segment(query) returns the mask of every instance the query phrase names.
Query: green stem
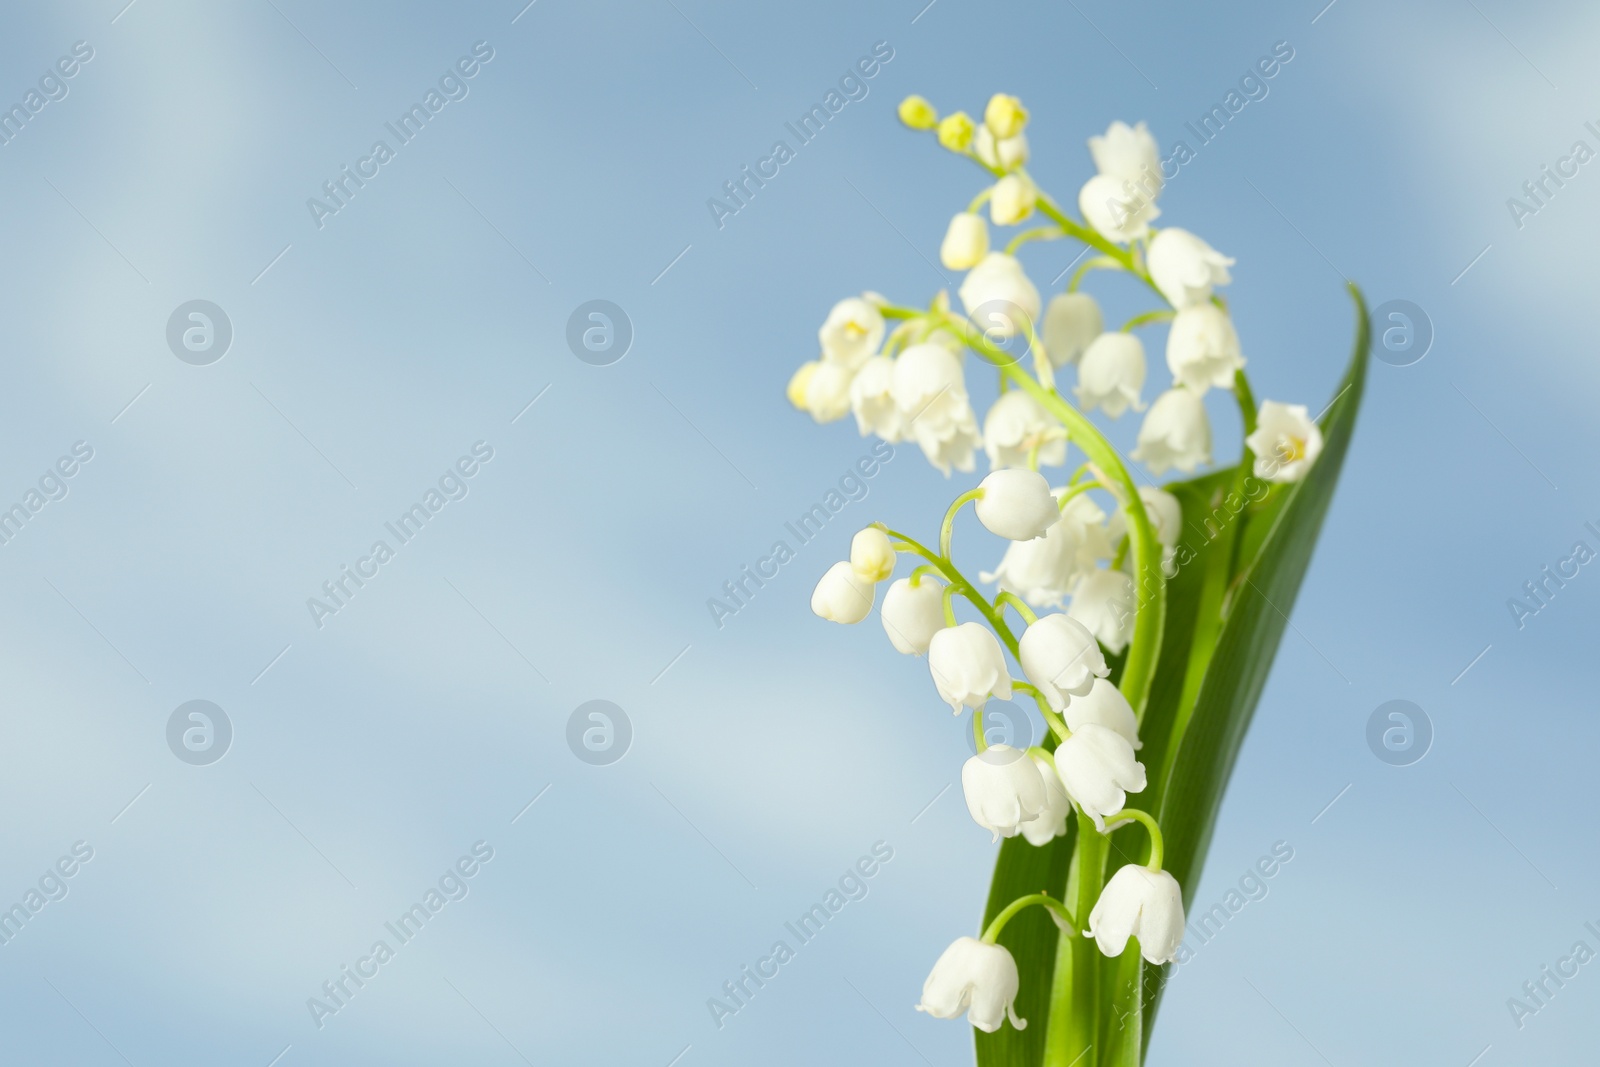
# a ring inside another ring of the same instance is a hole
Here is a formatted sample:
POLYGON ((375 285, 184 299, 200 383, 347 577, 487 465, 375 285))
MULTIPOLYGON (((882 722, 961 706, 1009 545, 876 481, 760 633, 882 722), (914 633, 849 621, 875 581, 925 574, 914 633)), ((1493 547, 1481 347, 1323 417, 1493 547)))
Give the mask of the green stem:
POLYGON ((995 944, 1004 928, 1014 916, 1029 906, 1043 906, 1070 930, 1076 933, 1077 925, 1072 916, 1063 903, 1045 893, 1037 893, 1020 897, 1009 904, 996 915, 980 937, 985 944, 995 944))
MULTIPOLYGON (((1091 938, 1076 937, 1063 942, 1070 952, 1071 962, 1070 982, 1058 982, 1052 993, 1051 1026, 1047 1034, 1045 1067, 1097 1067, 1100 1058, 1098 1049, 1100 953, 1091 938), (1064 1039, 1059 1046, 1049 1040, 1058 1028, 1055 1024, 1064 1017, 1064 1039), (1059 994, 1067 1003, 1056 1003, 1059 994)), ((1079 812, 1078 836, 1069 887, 1073 913, 1087 917, 1101 892, 1109 840, 1096 830, 1092 819, 1079 812)))
POLYGON ((1063 234, 1058 227, 1040 227, 1023 231, 1014 236, 1005 249, 1006 254, 1014 254, 1019 247, 1025 243, 1036 240, 1052 240, 1061 238, 1063 234))
POLYGON ((947 627, 955 627, 957 623, 953 607, 953 597, 957 590, 953 584, 945 586, 942 595, 943 612, 947 627))
POLYGON ((1164 839, 1158 824, 1154 817, 1142 810, 1134 808, 1126 808, 1105 818, 1108 828, 1123 819, 1132 819, 1141 823, 1149 833, 1151 845, 1151 856, 1145 867, 1152 871, 1161 871, 1164 852, 1164 839))
POLYGON ((1149 323, 1170 320, 1176 315, 1172 309, 1158 309, 1135 316, 1126 322, 1121 328, 1121 332, 1130 332, 1135 328, 1149 323))
POLYGON ((946 558, 950 557, 954 521, 959 510, 965 503, 979 499, 984 495, 984 489, 976 488, 959 495, 949 507, 942 523, 940 535, 940 555, 946 558))
POLYGON ((909 577, 910 585, 914 588, 919 586, 921 578, 932 574, 941 573, 936 565, 929 564, 924 564, 914 568, 909 577))
POLYGON ((1042 716, 1059 739, 1063 741, 1071 736, 1071 732, 1064 721, 1050 706, 1047 700, 1039 689, 1032 684, 1012 678, 1011 683, 1013 690, 1033 696, 1042 716))
POLYGON ((1089 259, 1080 266, 1069 281, 1067 292, 1076 292, 1087 273, 1094 269, 1125 269, 1121 263, 1113 258, 1102 256, 1096 256, 1089 259))
POLYGON ((1037 615, 1020 597, 1008 591, 1002 591, 996 595, 994 602, 997 610, 1002 608, 1006 604, 1010 604, 1022 617, 1029 626, 1038 621, 1037 615))
POLYGON ((983 727, 983 716, 981 708, 974 708, 972 719, 972 726, 975 746, 978 753, 986 751, 988 747, 983 727))
POLYGON ((1006 624, 1000 614, 963 574, 946 558, 936 554, 912 538, 898 531, 886 527, 885 531, 891 538, 901 542, 935 566, 948 580, 952 588, 974 605, 999 636, 1015 657, 1019 656, 1019 647, 1017 639, 1006 624))
POLYGON ((1074 498, 1090 490, 1107 488, 1098 481, 1092 480, 1072 485, 1058 498, 1058 511, 1064 512, 1066 505, 1074 498))

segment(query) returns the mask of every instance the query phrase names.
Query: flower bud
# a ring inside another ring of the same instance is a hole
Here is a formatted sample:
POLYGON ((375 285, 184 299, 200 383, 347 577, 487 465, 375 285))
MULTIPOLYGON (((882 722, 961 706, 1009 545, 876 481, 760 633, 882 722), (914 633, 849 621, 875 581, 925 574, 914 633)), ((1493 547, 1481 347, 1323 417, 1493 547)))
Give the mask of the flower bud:
POLYGON ((940 120, 937 127, 937 137, 942 146, 953 152, 965 152, 970 146, 975 130, 974 123, 966 113, 958 111, 940 120))
POLYGON ((834 564, 824 575, 816 587, 811 600, 811 607, 814 613, 825 620, 846 624, 853 624, 861 621, 871 612, 876 586, 859 578, 848 561, 834 564))
POLYGON ((946 628, 943 606, 943 584, 928 577, 920 577, 915 585, 906 577, 893 582, 886 593, 880 614, 886 632, 895 650, 908 655, 925 655, 935 634, 946 628))
POLYGON ((1010 174, 1000 179, 993 188, 990 200, 991 217, 996 225, 1015 225, 1023 221, 1033 213, 1037 197, 1036 190, 1028 179, 1020 175, 1010 174))
POLYGON ((820 365, 820 361, 808 361, 800 366, 791 377, 786 388, 786 396, 790 403, 798 410, 809 411, 806 401, 807 392, 811 378, 820 365))
POLYGON ((851 543, 850 564, 856 576, 863 581, 874 583, 885 580, 892 574, 897 558, 889 537, 881 528, 869 526, 856 533, 851 543))
POLYGON ((973 151, 981 161, 990 167, 1009 172, 1026 163, 1029 157, 1029 147, 1026 135, 1021 134, 997 141, 993 133, 986 124, 977 129, 973 144, 973 151))
POLYGON ((1017 97, 1001 93, 997 93, 992 96, 985 109, 984 122, 998 140, 1004 140, 1021 133, 1028 119, 1028 113, 1017 97))
POLYGON ((922 96, 913 94, 908 96, 899 104, 898 115, 901 121, 911 129, 926 130, 934 128, 938 121, 937 110, 922 96))
POLYGON ((1042 537, 1059 520, 1059 509, 1046 478, 1038 472, 1027 468, 1002 468, 991 472, 980 483, 981 496, 975 501, 975 509, 980 522, 993 533, 1013 541, 1029 541, 1042 537))
POLYGON ((986 221, 979 215, 963 211, 952 218, 940 248, 941 261, 946 268, 952 270, 969 270, 984 258, 989 249, 989 236, 986 221))

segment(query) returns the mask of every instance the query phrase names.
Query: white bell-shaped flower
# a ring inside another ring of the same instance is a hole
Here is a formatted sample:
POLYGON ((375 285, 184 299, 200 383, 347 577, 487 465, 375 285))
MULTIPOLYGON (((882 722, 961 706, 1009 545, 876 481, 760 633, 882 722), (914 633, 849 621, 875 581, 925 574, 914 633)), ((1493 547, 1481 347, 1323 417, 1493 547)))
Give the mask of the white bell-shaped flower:
POLYGON ((1143 187, 1149 186, 1152 197, 1162 186, 1161 159, 1158 147, 1146 124, 1142 121, 1131 127, 1119 120, 1112 122, 1104 135, 1091 136, 1088 140, 1089 149, 1098 173, 1143 187))
POLYGON ((1211 462, 1211 431, 1202 398, 1192 390, 1179 386, 1165 392, 1153 402, 1139 430, 1137 445, 1130 456, 1143 463, 1157 476, 1174 467, 1186 473, 1192 472, 1199 464, 1211 462))
POLYGON ((1117 418, 1130 407, 1139 412, 1146 406, 1139 400, 1146 374, 1146 363, 1143 345, 1135 335, 1122 332, 1105 332, 1095 339, 1084 354, 1078 372, 1078 384, 1075 391, 1081 407, 1086 411, 1099 407, 1108 417, 1117 418))
POLYGON ((993 840, 1016 836, 1021 827, 1045 811, 1048 805, 1045 783, 1037 766, 1025 751, 1003 744, 995 744, 967 760, 962 769, 961 780, 969 812, 976 823, 993 834, 993 840))
POLYGON ((1087 931, 1107 957, 1122 955, 1130 936, 1138 938, 1141 955, 1151 964, 1159 965, 1175 960, 1186 927, 1180 884, 1166 871, 1151 871, 1140 864, 1127 864, 1114 873, 1102 891, 1088 918, 1087 931))
POLYGON ((1209 303, 1215 286, 1231 283, 1229 268, 1237 261, 1218 252, 1202 239, 1186 230, 1174 227, 1162 230, 1152 239, 1148 253, 1148 266, 1152 279, 1160 291, 1176 309, 1209 303))
POLYGON ((818 334, 824 361, 838 364, 853 370, 859 368, 866 359, 877 352, 885 333, 885 321, 879 309, 871 302, 861 297, 852 297, 840 301, 832 308, 818 334))
POLYGON ((1127 792, 1141 792, 1147 785, 1146 768, 1137 760, 1130 742, 1110 728, 1091 723, 1076 730, 1058 746, 1054 754, 1055 764, 1065 790, 1079 811, 1089 815, 1103 832, 1105 817, 1121 811, 1125 806, 1127 792))
POLYGON ((1065 614, 1053 613, 1041 617, 1027 628, 1019 642, 1019 661, 1026 677, 1040 692, 1052 710, 1059 712, 1092 691, 1097 678, 1103 678, 1110 673, 1103 654, 1091 632, 1081 623, 1065 614))
POLYGON ((981 439, 967 393, 959 357, 940 343, 923 343, 908 347, 894 362, 891 393, 904 425, 904 432, 917 442, 930 462, 948 477, 952 467, 967 472, 975 468, 974 455, 981 439))
POLYGON ((1009 673, 999 641, 990 630, 975 621, 939 629, 930 640, 928 655, 930 672, 940 696, 951 706, 953 713, 959 714, 963 706, 981 708, 990 697, 1009 701, 1012 691, 1009 673))
POLYGON ((940 260, 946 268, 952 270, 969 270, 982 260, 989 250, 989 236, 987 224, 982 216, 963 211, 952 218, 940 248, 940 260))
POLYGON ((856 533, 851 542, 850 564, 857 577, 866 582, 875 583, 885 580, 892 574, 896 561, 896 555, 889 537, 881 528, 870 526, 856 533))
POLYGON ((896 650, 907 655, 926 655, 934 635, 946 627, 943 609, 944 584, 924 575, 914 586, 909 578, 898 579, 889 586, 880 613, 885 631, 896 650))
POLYGON ((1052 766, 1041 755, 1029 753, 1044 783, 1046 798, 1046 806, 1035 818, 1021 825, 1020 834, 1031 844, 1042 847, 1066 832, 1067 819, 1072 815, 1072 803, 1052 766))
POLYGON ((990 252, 966 276, 959 289, 959 295, 969 316, 980 318, 979 327, 996 337, 1009 338, 1024 330, 1023 319, 1030 323, 1037 322, 1041 311, 1041 299, 1038 290, 1028 277, 1016 257, 1004 252, 990 252))
POLYGON ((1135 613, 1134 583, 1132 577, 1120 570, 1094 569, 1083 573, 1073 588, 1067 614, 1080 623, 1114 654, 1120 653, 1127 645, 1132 635, 1135 613))
POLYGON ((903 437, 903 418, 894 401, 891 391, 895 361, 885 356, 873 356, 864 363, 852 381, 849 393, 851 408, 862 436, 874 434, 889 442, 897 442, 903 437))
POLYGON ((1232 388, 1236 371, 1245 365, 1235 328, 1227 313, 1215 305, 1207 303, 1183 308, 1174 317, 1168 337, 1166 353, 1168 366, 1177 382, 1202 396, 1209 387, 1232 388))
MULTIPOLYGON (((1035 608, 1059 607, 1070 593, 1079 576, 1112 556, 1113 548, 1106 532, 1104 511, 1088 496, 1080 494, 1067 502, 1058 519, 1042 539, 1026 542, 1014 542, 1008 546, 995 572, 980 572, 980 579, 1014 593, 1035 608)), ((1058 498, 1066 490, 1057 488, 1054 493, 1058 498)))
POLYGON ((1037 198, 1037 190, 1025 175, 1008 174, 994 185, 990 198, 991 219, 996 225, 1009 226, 1016 225, 1027 219, 1033 213, 1037 198))
POLYGON ((1125 244, 1147 236, 1150 223, 1161 214, 1153 198, 1143 193, 1131 181, 1107 175, 1096 175, 1085 183, 1079 193, 1079 208, 1085 220, 1092 228, 1111 241, 1125 244))
POLYGON ((1111 729, 1126 739, 1135 750, 1143 747, 1139 738, 1137 718, 1131 706, 1120 690, 1105 677, 1096 677, 1088 693, 1074 696, 1062 713, 1069 730, 1076 731, 1082 726, 1093 723, 1111 729))
POLYGON ((1050 300, 1046 308, 1040 334, 1052 364, 1058 368, 1077 361, 1084 354, 1090 343, 1103 332, 1103 316, 1098 304, 1091 295, 1082 291, 1056 294, 1050 300))
POLYGON ((1324 443, 1321 430, 1309 416, 1306 406, 1285 404, 1269 400, 1260 405, 1257 429, 1245 439, 1255 456, 1254 473, 1257 477, 1283 483, 1298 481, 1305 476, 1320 454, 1324 443))
POLYGON ((1019 133, 996 141, 993 131, 985 125, 978 127, 972 147, 979 159, 990 167, 997 167, 1003 171, 1011 171, 1025 164, 1029 157, 1029 145, 1025 133, 1019 133))
POLYGON ((811 608, 815 614, 826 620, 846 624, 858 623, 870 613, 875 594, 875 584, 864 580, 857 575, 849 561, 842 561, 831 566, 818 583, 811 598, 811 608))
POLYGON ((1018 1030, 1026 1027, 1026 1021, 1017 1017, 1014 1004, 1020 985, 1017 965, 1007 949, 970 937, 962 937, 950 945, 937 960, 924 984, 921 1000, 915 1009, 941 1019, 955 1019, 966 1013, 970 1024, 987 1033, 998 1031, 1007 1017, 1018 1030))
POLYGON ((1013 541, 1028 541, 1042 537, 1059 519, 1058 505, 1046 478, 1038 472, 1027 468, 1005 468, 993 471, 981 481, 979 487, 983 495, 975 501, 975 510, 981 523, 991 532, 1013 541))
POLYGON ((1061 466, 1066 460, 1067 443, 1065 430, 1031 394, 1021 389, 1013 389, 1001 394, 985 416, 983 431, 984 446, 992 469, 1029 466, 1029 458, 1037 448, 1040 466, 1061 466))

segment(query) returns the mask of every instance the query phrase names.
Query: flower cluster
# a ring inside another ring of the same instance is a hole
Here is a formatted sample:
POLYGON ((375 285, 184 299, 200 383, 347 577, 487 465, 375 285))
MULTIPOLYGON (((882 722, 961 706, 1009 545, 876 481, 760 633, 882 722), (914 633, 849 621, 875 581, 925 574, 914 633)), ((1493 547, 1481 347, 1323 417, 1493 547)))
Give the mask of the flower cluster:
POLYGON ((1215 388, 1238 400, 1254 474, 1279 484, 1304 478, 1322 448, 1321 432, 1302 406, 1252 400, 1237 330, 1217 287, 1230 283, 1233 261, 1187 230, 1154 228, 1162 182, 1156 143, 1144 124, 1115 123, 1087 143, 1096 172, 1081 186, 1073 219, 1027 174, 1029 113, 1015 97, 997 93, 977 123, 963 111, 942 117, 920 96, 901 103, 900 119, 983 169, 991 180, 947 226, 939 254, 946 268, 967 272, 957 292, 964 314, 941 291, 923 311, 870 292, 836 303, 819 330, 820 356, 794 372, 788 399, 821 423, 853 416, 861 434, 915 443, 941 473, 974 471, 980 448, 991 469, 976 487, 957 496, 945 515, 936 549, 877 522, 855 535, 848 560, 834 564, 816 585, 811 609, 823 619, 852 625, 867 618, 902 554, 918 558, 911 572, 890 583, 878 612, 891 646, 903 655, 925 657, 937 697, 957 715, 970 708, 975 748, 960 774, 968 811, 995 841, 1019 836, 1041 848, 1076 825, 1079 845, 1136 821, 1149 832, 1149 860, 1080 879, 1074 906, 1043 893, 1020 898, 999 913, 979 938, 961 937, 936 962, 917 1009, 993 1031, 1015 1016, 1018 968, 998 938, 1008 919, 1027 906, 1044 906, 1065 931, 1093 938, 1104 955, 1121 956, 1131 936, 1152 965, 1173 960, 1184 930, 1182 891, 1162 865, 1163 841, 1156 819, 1127 800, 1147 787, 1139 732, 1161 620, 1141 599, 1147 585, 1162 597, 1183 522, 1179 497, 1153 486, 1140 486, 1087 414, 1144 413, 1133 456, 1155 476, 1211 463, 1211 429, 1203 398, 1215 388), (1022 244, 1071 237, 1098 251, 1046 305, 1017 257, 1022 244), (1024 750, 985 741, 982 712, 989 698, 1010 700, 1015 692, 1031 697, 1051 732, 1045 744, 1024 750), (1090 270, 1124 271, 1164 304, 1108 331, 1098 302, 1078 287, 1090 270), (968 502, 984 528, 1008 542, 996 566, 979 579, 998 588, 991 600, 952 561, 955 517, 968 502), (1173 384, 1145 404, 1146 357, 1136 328, 1167 323, 1166 360, 1173 384), (1002 388, 979 424, 965 375, 969 351, 998 368, 1002 388), (1038 215, 1044 223, 993 249, 990 227, 1018 227, 1038 215), (1062 478, 1047 479, 1040 468, 1066 468, 1070 442, 1088 459, 1062 478), (1032 367, 995 346, 1014 337, 1025 343, 1032 367), (1057 388, 1057 375, 1075 368, 1075 388, 1057 388), (1117 685, 1108 658, 1127 653, 1117 685), (958 622, 958 598, 978 616, 958 622), (1007 607, 1021 619, 1020 635, 1007 621, 1007 607))

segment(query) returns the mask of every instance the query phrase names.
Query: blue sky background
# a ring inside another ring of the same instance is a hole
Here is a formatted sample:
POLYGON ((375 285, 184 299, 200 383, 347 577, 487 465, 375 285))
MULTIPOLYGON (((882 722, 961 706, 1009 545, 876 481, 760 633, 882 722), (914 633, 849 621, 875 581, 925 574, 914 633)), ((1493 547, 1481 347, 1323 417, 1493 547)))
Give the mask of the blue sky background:
MULTIPOLYGON (((1295 857, 1173 983, 1149 1057, 1152 1065, 1561 1062, 1591 1047, 1600 976, 1589 965, 1519 1031, 1505 1002, 1600 923, 1600 864, 1593 852, 1597 578, 1587 568, 1519 631, 1505 601, 1600 522, 1591 248, 1600 197, 1593 161, 1519 228, 1505 202, 1599 123, 1595 10, 1577 4, 1444 3, 986 4, 960 0, 770 6, 675 2, 340 5, 101 0, 8 11, 0 21, 0 101, 10 104, 80 39, 95 56, 0 154, 0 497, 9 505, 80 439, 95 456, 1 553, 0 904, 18 900, 78 840, 95 855, 0 953, 0 1018, 11 1063, 332 1063, 968 1064, 970 1031, 911 1012, 929 964, 953 937, 974 931, 995 850, 950 789, 967 748, 916 661, 894 655, 876 626, 827 627, 806 610, 812 583, 871 519, 928 531, 967 477, 946 482, 908 447, 738 615, 716 629, 704 605, 871 447, 847 423, 818 428, 786 406, 782 388, 833 300, 869 288, 913 304, 960 280, 935 266, 945 221, 981 188, 980 175, 893 120, 906 92, 976 112, 994 90, 1017 92, 1033 110, 1031 173, 1066 202, 1093 169, 1083 142, 1114 119, 1147 120, 1165 148, 1280 40, 1295 57, 1162 194, 1163 216, 1238 258, 1230 297, 1258 395, 1322 407, 1344 366, 1351 332, 1342 276, 1426 309, 1437 338, 1420 364, 1376 365, 1340 490, 1224 805, 1196 903, 1207 908, 1279 840, 1295 857), (435 520, 319 631, 304 603, 479 440, 495 454, 435 520), (495 51, 469 88, 320 230, 304 204, 480 40, 495 51), (704 1004, 880 840, 894 851, 868 886, 722 1030, 704 1004), (895 53, 869 87, 721 230, 704 205, 881 40, 895 53), (468 887, 319 1030, 305 1005, 478 840, 494 850, 468 887), (1411 767, 1385 766, 1365 746, 1367 716, 1397 697, 1419 703, 1436 730, 1432 751, 1411 767), (624 307, 636 334, 626 358, 605 368, 579 362, 563 339, 572 309, 599 297, 624 307), (235 733, 221 762, 190 767, 166 748, 167 717, 192 698, 223 706, 235 733), (224 307, 235 337, 221 362, 191 367, 166 348, 167 317, 197 297, 224 307), (622 706, 635 735, 620 763, 580 763, 564 741, 568 715, 592 698, 622 706)), ((1029 246, 1023 260, 1043 288, 1077 253, 1065 243, 1029 246)), ((1001 544, 965 523, 957 545, 974 569, 998 560, 1001 544)), ((1144 308, 1126 280, 1095 278, 1112 320, 1144 308)), ((1217 456, 1237 450, 1237 425, 1216 396, 1217 456)))

